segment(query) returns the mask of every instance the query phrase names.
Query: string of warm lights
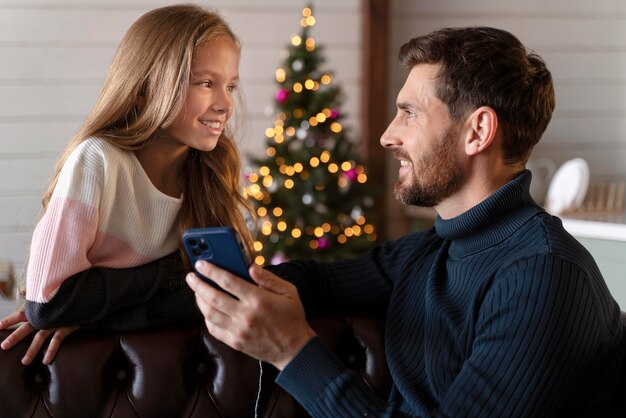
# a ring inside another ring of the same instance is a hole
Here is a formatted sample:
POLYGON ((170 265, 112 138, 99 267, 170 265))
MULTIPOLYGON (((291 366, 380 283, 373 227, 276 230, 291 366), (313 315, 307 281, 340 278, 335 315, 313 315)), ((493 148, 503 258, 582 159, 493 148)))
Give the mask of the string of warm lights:
MULTIPOLYGON (((264 130, 267 141, 266 155, 270 160, 247 175, 248 185, 244 191, 245 196, 254 199, 261 233, 266 241, 256 240, 253 247, 257 253, 255 263, 262 265, 267 261, 261 253, 267 245, 281 243, 288 247, 304 239, 311 250, 323 250, 335 245, 347 245, 351 240, 364 237, 371 242, 376 240, 375 227, 365 219, 362 208, 354 206, 350 214, 339 213, 333 221, 326 219, 319 224, 307 225, 304 216, 292 216, 276 202, 281 188, 289 192, 308 181, 314 173, 319 177, 319 170, 327 170, 325 177, 336 178, 337 191, 347 193, 353 183, 363 184, 367 182, 367 175, 364 167, 349 158, 335 158, 330 149, 321 147, 319 152, 310 147, 312 152, 300 161, 286 161, 290 144, 294 141, 304 142, 310 137, 311 129, 324 129, 331 135, 340 134, 344 129, 338 120, 339 112, 327 105, 315 112, 299 107, 286 112, 282 111, 276 115, 273 126, 264 130)), ((280 87, 275 96, 278 105, 284 104, 293 96, 307 92, 316 93, 331 85, 333 78, 331 74, 324 72, 318 77, 313 74, 306 74, 304 79, 288 81, 291 73, 288 68, 281 67, 276 70, 275 78, 280 87)), ((303 204, 322 213, 329 210, 324 203, 315 199, 313 190, 323 192, 332 184, 318 181, 310 192, 305 192, 301 197, 303 204)), ((302 36, 293 34, 290 44, 295 48, 304 47, 308 54, 317 50, 315 41, 305 29, 302 36)), ((317 23, 310 7, 304 7, 299 24, 304 28, 313 27, 317 23)), ((296 73, 303 69, 301 61, 293 61, 292 67, 296 73)))

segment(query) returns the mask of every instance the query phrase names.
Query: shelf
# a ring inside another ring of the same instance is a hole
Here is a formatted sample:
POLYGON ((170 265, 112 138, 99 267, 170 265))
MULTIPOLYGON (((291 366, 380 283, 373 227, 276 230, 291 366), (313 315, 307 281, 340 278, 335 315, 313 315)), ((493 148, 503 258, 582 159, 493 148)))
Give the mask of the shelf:
POLYGON ((611 218, 603 218, 599 217, 590 219, 581 217, 572 218, 568 217, 562 217, 563 225, 566 230, 575 237, 590 238, 626 242, 626 222, 624 222, 624 215, 621 214, 611 218))
MULTIPOLYGON (((589 212, 572 212, 560 215, 559 216, 562 220, 565 228, 569 233, 577 237, 591 238, 626 242, 626 212, 622 212, 608 211, 604 212, 598 211, 591 211, 589 212)), ((434 221, 436 214, 435 209, 412 206, 405 206, 405 213, 409 218, 430 221, 434 221)))

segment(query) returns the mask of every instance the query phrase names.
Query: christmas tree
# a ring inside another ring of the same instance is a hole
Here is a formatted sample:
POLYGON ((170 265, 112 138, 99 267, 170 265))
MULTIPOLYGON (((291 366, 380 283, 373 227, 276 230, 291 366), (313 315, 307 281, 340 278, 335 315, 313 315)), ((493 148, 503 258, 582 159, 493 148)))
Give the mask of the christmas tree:
POLYGON ((376 241, 376 233, 368 213, 374 201, 368 186, 366 169, 358 160, 355 144, 348 139, 346 129, 342 126, 341 89, 333 83, 333 73, 318 69, 324 61, 322 49, 310 35, 310 29, 316 23, 311 8, 306 6, 302 13, 300 34, 292 37, 281 68, 275 70, 278 87, 274 99, 276 113, 274 126, 266 129, 266 156, 262 158, 251 157, 251 162, 257 167, 245 169, 249 184, 245 191, 253 202, 258 218, 260 234, 255 246, 257 264, 275 263, 290 259, 313 258, 319 260, 334 260, 361 253, 376 241))

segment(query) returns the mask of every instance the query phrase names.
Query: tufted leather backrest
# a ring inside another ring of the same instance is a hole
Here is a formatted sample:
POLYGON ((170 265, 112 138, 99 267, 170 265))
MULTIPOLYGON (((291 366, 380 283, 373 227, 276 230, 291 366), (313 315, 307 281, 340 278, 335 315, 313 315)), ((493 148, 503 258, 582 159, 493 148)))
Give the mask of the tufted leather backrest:
MULTIPOLYGON (((120 333, 82 330, 69 336, 64 342, 54 362, 49 366, 43 366, 40 357, 29 366, 22 366, 20 360, 26 351, 30 338, 7 352, 0 350, 0 417, 204 417, 253 417, 257 396, 260 365, 256 360, 233 350, 211 337, 202 323, 153 330, 120 333)), ((346 363, 360 372, 366 381, 382 395, 389 390, 391 380, 387 372, 383 349, 382 323, 368 318, 328 318, 313 321, 313 326, 346 363)), ((264 375, 264 396, 259 407, 259 417, 290 417, 307 416, 296 402, 273 383, 272 369, 264 375)), ((0 331, 0 342, 8 335, 9 331, 0 331)))
MULTIPOLYGON (((7 352, 0 350, 0 417, 7 417, 203 417, 253 417, 258 390, 259 366, 257 361, 231 349, 210 336, 202 323, 153 330, 121 333, 97 331, 78 331, 67 338, 51 366, 41 365, 41 356, 29 366, 22 366, 20 360, 28 348, 30 338, 7 352)), ((386 398, 392 385, 385 360, 382 321, 364 316, 317 318, 311 325, 344 363, 361 374, 364 380, 379 396, 386 398)), ((263 375, 263 394, 258 409, 260 418, 308 417, 294 399, 272 382, 277 373, 266 365, 263 375)), ((617 416, 626 416, 626 361, 620 391, 624 396, 616 396, 617 416)), ((10 331, 0 331, 0 342, 8 335, 10 331)), ((626 315, 621 316, 626 328, 626 315)))
POLYGON ((148 417, 206 417, 229 416, 240 417, 251 416, 255 401, 258 364, 255 360, 234 351, 208 336, 202 324, 140 332, 121 333, 82 331, 67 338, 53 363, 49 366, 41 365, 41 358, 24 368, 19 361, 27 347, 26 341, 8 352, 0 352, 0 403, 3 416, 14 417, 23 416, 46 417, 50 416, 87 417, 93 416, 148 417))

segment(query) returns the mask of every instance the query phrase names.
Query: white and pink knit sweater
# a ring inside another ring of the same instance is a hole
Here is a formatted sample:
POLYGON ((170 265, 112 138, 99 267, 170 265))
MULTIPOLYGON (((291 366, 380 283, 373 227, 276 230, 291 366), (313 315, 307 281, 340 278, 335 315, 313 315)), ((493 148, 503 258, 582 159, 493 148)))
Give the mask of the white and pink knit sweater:
POLYGON ((153 185, 133 152, 124 151, 101 139, 90 138, 79 145, 72 153, 61 170, 60 176, 47 209, 35 228, 31 246, 27 275, 26 300, 43 303, 48 302, 55 294, 64 280, 77 273, 94 266, 116 268, 132 267, 144 264, 174 252, 179 242, 177 222, 182 200, 165 195, 153 185))

